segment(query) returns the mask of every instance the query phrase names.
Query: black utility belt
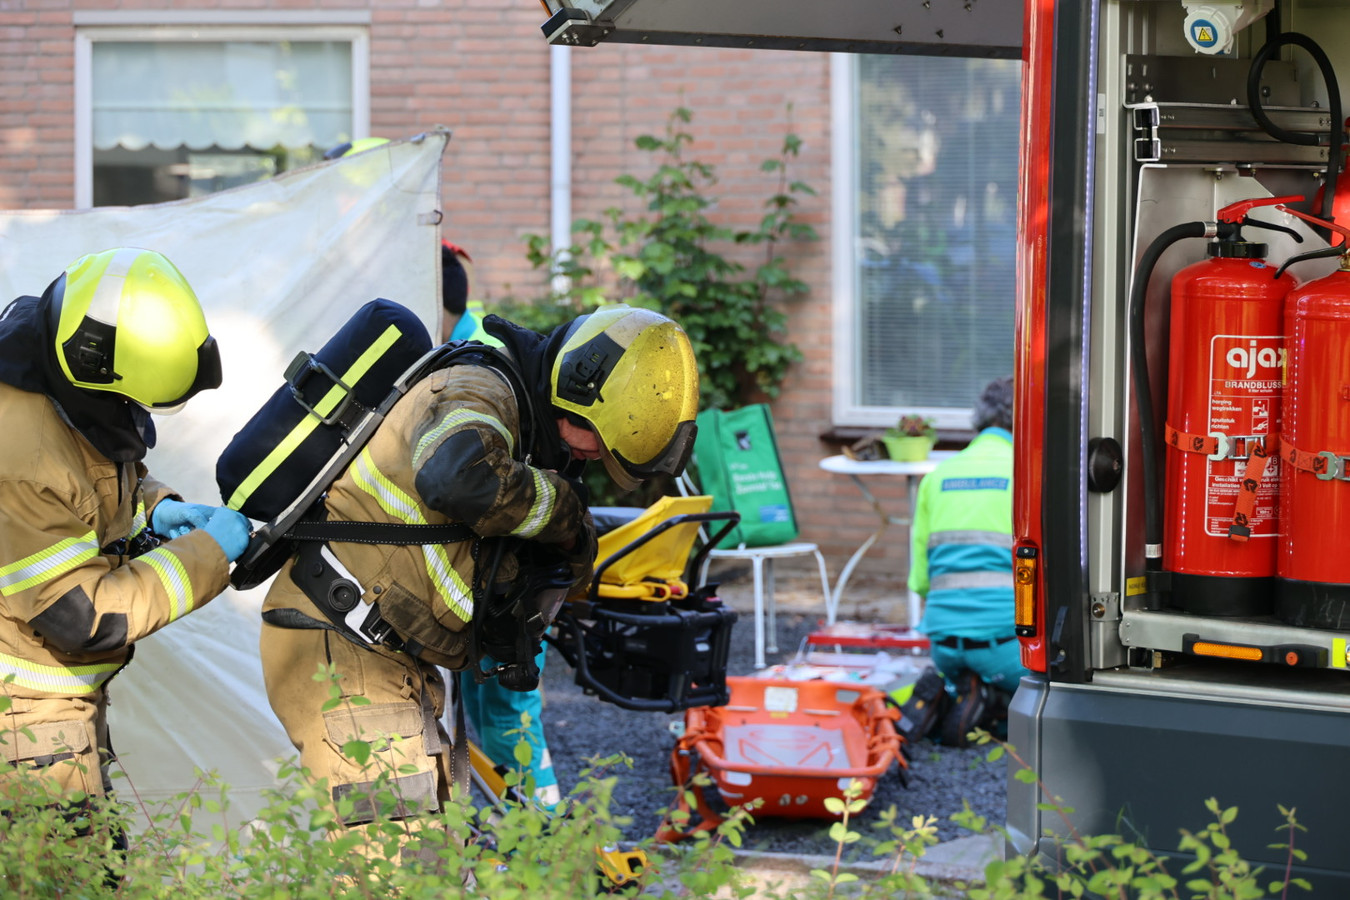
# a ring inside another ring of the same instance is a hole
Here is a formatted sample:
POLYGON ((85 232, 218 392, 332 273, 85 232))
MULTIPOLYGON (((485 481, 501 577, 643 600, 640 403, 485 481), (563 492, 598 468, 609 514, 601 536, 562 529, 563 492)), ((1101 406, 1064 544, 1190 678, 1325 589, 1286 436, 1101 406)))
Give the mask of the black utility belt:
POLYGON ((986 649, 1005 644, 1016 639, 1015 634, 991 640, 962 638, 955 636, 950 636, 938 639, 934 641, 937 645, 948 648, 968 650, 986 649))

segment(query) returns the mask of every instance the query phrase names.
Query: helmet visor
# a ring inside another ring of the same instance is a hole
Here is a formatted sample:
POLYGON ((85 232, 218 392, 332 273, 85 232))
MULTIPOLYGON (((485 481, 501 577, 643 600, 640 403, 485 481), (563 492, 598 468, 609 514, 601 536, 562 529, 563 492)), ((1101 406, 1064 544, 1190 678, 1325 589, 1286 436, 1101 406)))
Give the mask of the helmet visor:
POLYGON ((222 369, 218 347, 214 338, 209 335, 197 349, 197 362, 194 380, 180 396, 161 402, 141 404, 152 412, 169 415, 178 412, 191 397, 203 390, 211 390, 219 388, 222 382, 222 369))
POLYGON ((630 461, 601 442, 601 460, 610 476, 623 491, 631 491, 651 477, 663 473, 678 477, 686 467, 693 450, 697 427, 693 420, 678 424, 674 435, 663 450, 649 461, 638 463, 630 461))

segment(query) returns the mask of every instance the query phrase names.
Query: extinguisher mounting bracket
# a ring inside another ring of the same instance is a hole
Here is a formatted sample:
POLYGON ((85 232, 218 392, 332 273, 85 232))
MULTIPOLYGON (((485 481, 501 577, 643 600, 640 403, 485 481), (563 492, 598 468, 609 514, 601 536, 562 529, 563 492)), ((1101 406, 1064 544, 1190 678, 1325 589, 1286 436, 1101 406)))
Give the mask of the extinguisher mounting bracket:
POLYGON ((1257 447, 1264 449, 1268 435, 1264 434, 1229 435, 1222 432, 1210 432, 1209 436, 1216 439, 1216 450, 1206 456, 1210 461, 1247 460, 1253 455, 1253 450, 1257 447))
POLYGON ((1325 481, 1335 480, 1350 481, 1350 456, 1338 455, 1331 451, 1321 451, 1316 455, 1327 459, 1328 463, 1326 470, 1313 473, 1317 479, 1325 481))

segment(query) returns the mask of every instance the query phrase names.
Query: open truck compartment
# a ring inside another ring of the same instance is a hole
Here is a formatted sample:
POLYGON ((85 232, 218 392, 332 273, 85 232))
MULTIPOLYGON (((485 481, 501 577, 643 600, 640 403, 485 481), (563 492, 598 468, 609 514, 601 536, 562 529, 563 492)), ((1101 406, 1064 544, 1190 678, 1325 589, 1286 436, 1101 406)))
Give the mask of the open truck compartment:
POLYGON ((1350 892, 1350 862, 1338 836, 1350 792, 1336 776, 1349 739, 1350 565, 1335 544, 1350 525, 1345 457, 1350 449, 1350 299, 1341 228, 1350 223, 1341 94, 1350 77, 1350 6, 1297 0, 1227 4, 1228 31, 1204 18, 1221 6, 1150 0, 1108 0, 1087 4, 1027 4, 1025 197, 1019 411, 1018 563, 1024 567, 1018 631, 1033 675, 1023 680, 1010 711, 1009 741, 1073 812, 1066 818, 1039 805, 1050 799, 1010 775, 1008 793, 1009 850, 1055 859, 1055 841, 1072 833, 1118 833, 1163 855, 1176 855, 1182 827, 1196 832, 1210 822, 1206 799, 1241 811, 1228 833, 1244 857, 1283 875, 1279 807, 1297 807, 1298 845, 1309 856, 1293 868, 1325 897, 1350 892))

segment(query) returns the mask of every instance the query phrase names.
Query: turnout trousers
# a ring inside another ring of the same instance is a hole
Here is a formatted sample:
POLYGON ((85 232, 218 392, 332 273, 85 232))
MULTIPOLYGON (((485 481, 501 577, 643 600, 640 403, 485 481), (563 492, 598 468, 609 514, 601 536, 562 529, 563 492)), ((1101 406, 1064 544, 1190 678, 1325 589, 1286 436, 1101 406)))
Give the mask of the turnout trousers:
POLYGON ((356 798, 355 809, 343 819, 348 826, 363 824, 376 816, 367 794, 375 779, 386 772, 399 804, 390 813, 397 818, 441 809, 454 783, 450 741, 440 721, 445 702, 445 685, 438 668, 386 648, 360 646, 330 630, 285 628, 264 623, 260 643, 262 667, 270 704, 300 755, 301 762, 313 779, 326 779, 333 799, 356 798), (353 740, 369 742, 372 751, 364 766, 344 752, 344 746, 353 740), (362 696, 370 703, 355 705, 351 700, 362 696))

